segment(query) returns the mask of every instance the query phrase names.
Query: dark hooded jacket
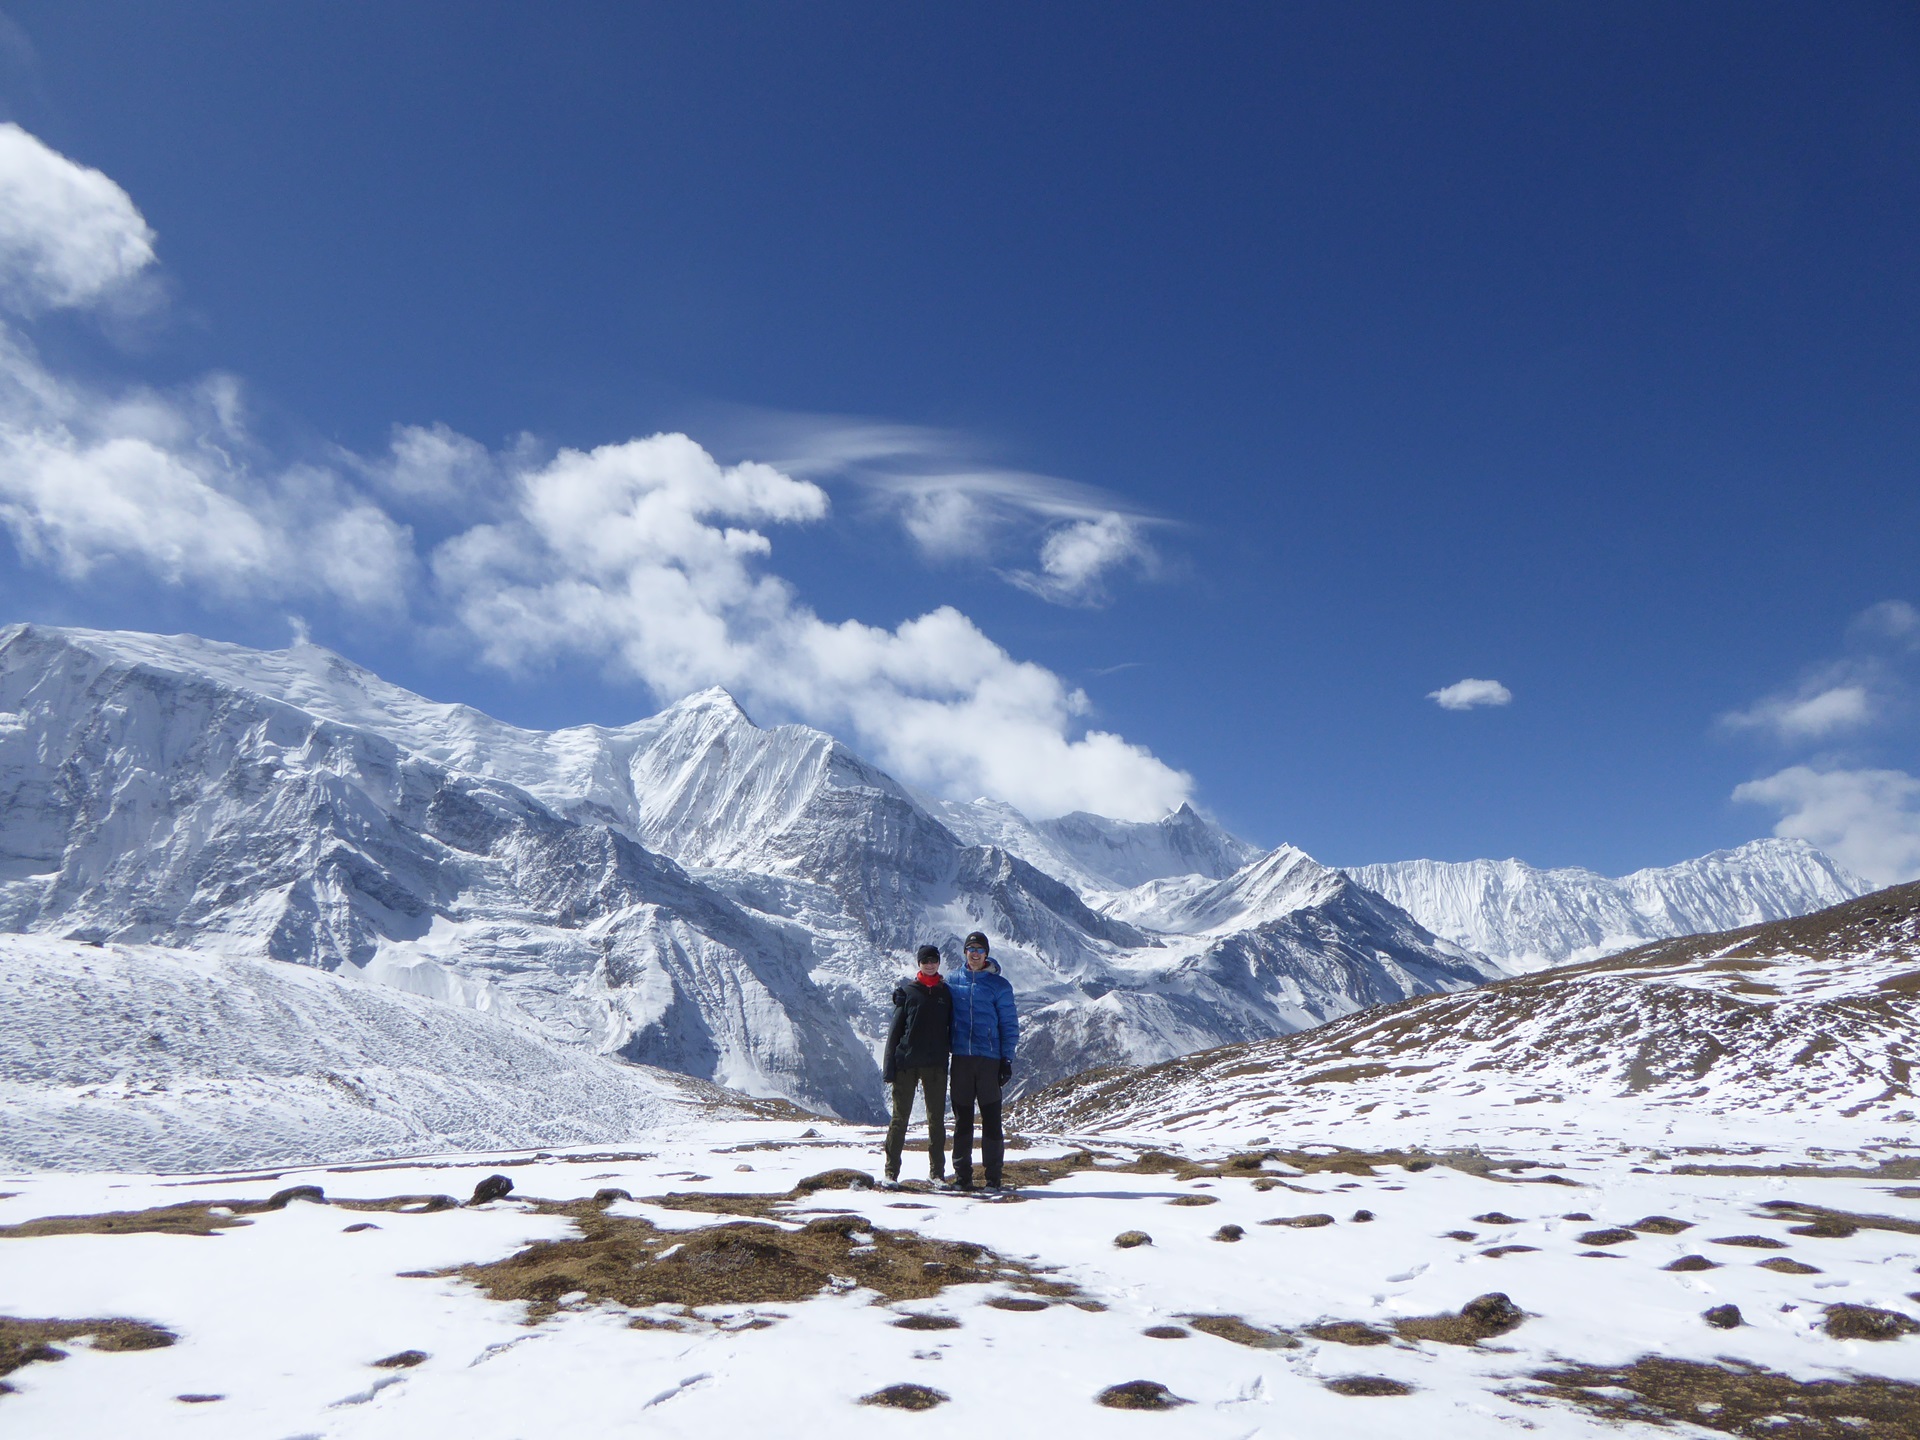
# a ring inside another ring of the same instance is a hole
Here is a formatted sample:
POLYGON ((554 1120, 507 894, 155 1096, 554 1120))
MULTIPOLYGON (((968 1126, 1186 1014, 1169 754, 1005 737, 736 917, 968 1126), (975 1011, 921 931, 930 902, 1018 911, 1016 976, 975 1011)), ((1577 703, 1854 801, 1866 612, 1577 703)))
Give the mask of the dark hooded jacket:
POLYGON ((931 986, 921 984, 916 977, 898 985, 892 995, 895 1011, 883 1059, 883 1079, 891 1084, 900 1069, 946 1065, 950 1051, 953 1008, 952 993, 943 979, 931 986))

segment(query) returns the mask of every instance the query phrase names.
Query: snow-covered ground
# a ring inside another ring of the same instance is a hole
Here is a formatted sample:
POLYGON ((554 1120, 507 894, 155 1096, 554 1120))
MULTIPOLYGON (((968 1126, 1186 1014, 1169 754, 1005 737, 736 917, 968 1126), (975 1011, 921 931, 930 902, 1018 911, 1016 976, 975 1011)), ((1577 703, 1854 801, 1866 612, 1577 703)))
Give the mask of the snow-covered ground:
MULTIPOLYGON (((16 1369, 0 1408, 6 1434, 71 1437, 465 1437, 474 1440, 583 1436, 1161 1434, 1187 1436, 1593 1436, 1676 1432, 1614 1423, 1541 1391, 1536 1375, 1562 1362, 1621 1366, 1649 1354, 1704 1363, 1747 1362, 1806 1381, 1870 1374, 1920 1382, 1920 1339, 1840 1340, 1820 1328, 1827 1305, 1843 1301, 1912 1315, 1920 1254, 1920 1189, 1885 1179, 1678 1175, 1671 1162, 1593 1133, 1536 1156, 1554 1167, 1514 1171, 1387 1160, 1330 1171, 1278 1158, 1241 1170, 1141 1168, 1131 1146, 1104 1144, 1101 1163, 996 1201, 937 1193, 831 1188, 774 1206, 769 1223, 791 1234, 828 1211, 853 1216, 854 1245, 893 1230, 981 1245, 1073 1292, 1039 1301, 991 1267, 926 1299, 890 1304, 849 1276, 798 1302, 633 1310, 576 1294, 540 1320, 445 1271, 569 1237, 575 1222, 532 1203, 629 1190, 605 1212, 687 1236, 734 1218, 649 1202, 672 1192, 786 1194, 801 1178, 840 1167, 878 1169, 878 1131, 835 1125, 720 1120, 626 1154, 469 1155, 436 1162, 183 1179, 114 1174, 0 1176, 0 1227, 52 1216, 260 1199, 292 1185, 322 1185, 329 1204, 296 1201, 210 1234, 0 1234, 0 1316, 141 1319, 178 1335, 172 1347, 118 1354, 67 1343, 68 1358, 16 1369), (1391 1336, 1393 1321, 1448 1312, 1497 1290, 1528 1314, 1518 1328, 1471 1346, 1391 1336), (464 1198, 483 1175, 512 1176, 515 1195, 487 1205, 415 1212, 350 1210, 343 1202, 442 1192, 464 1198), (1821 1239, 1792 1233, 1807 1217, 1762 1208, 1783 1200, 1890 1217, 1906 1226, 1821 1239), (1144 1415, 1099 1407, 1099 1392, 1135 1379, 1158 1382, 1187 1405, 1144 1415), (1229 1315, 1293 1341, 1293 1348, 1255 1349, 1193 1328, 1198 1315, 1229 1315), (916 1415, 857 1402, 903 1382, 934 1388, 948 1401, 916 1415), (1308 1327, 1356 1321, 1389 1338, 1367 1346, 1314 1337, 1308 1327), (1398 1381, 1410 1394, 1353 1396, 1327 1387, 1355 1376, 1398 1381), (1651 1217, 1683 1221, 1614 1240, 1590 1234, 1651 1217), (1701 1314, 1731 1302, 1746 1323, 1718 1330, 1701 1314), (956 1328, 899 1329, 908 1314, 948 1317, 956 1328), (1676 1272, 1665 1267, 1686 1254, 1709 1257, 1718 1268, 1676 1272), (412 1350, 425 1358, 407 1369, 374 1363, 412 1350), (1811 1268, 1793 1275, 1759 1267, 1784 1257, 1811 1268), (1152 1243, 1119 1249, 1115 1236, 1142 1230, 1152 1243), (1759 1234, 1780 1249, 1718 1243, 1759 1234), (1262 1222, 1329 1215, 1308 1228, 1262 1222)), ((1288 1140, 1296 1161, 1357 1138, 1333 1123, 1288 1140)), ((1890 1145, 1845 1158, 1871 1164, 1920 1152, 1890 1145)), ((1017 1160, 1066 1151, 1040 1139, 1017 1160)), ((1487 1115, 1487 1141, 1502 1137, 1504 1117, 1487 1115)))

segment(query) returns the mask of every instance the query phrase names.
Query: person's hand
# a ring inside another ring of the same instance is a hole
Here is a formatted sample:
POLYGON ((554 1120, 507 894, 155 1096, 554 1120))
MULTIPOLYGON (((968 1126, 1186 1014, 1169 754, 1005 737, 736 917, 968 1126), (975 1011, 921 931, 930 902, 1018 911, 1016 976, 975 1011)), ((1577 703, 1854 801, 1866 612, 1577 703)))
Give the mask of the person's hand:
POLYGON ((999 1063, 997 1075, 998 1083, 1003 1086, 1007 1084, 1013 1074, 1013 1062, 1009 1059, 1002 1059, 999 1063))

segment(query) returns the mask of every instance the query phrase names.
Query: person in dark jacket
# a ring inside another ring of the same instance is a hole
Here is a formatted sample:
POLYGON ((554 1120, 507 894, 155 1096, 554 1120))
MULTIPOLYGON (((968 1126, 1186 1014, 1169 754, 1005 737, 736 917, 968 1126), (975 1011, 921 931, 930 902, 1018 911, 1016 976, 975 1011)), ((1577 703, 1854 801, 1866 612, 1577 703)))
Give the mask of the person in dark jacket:
POLYGON ((964 941, 966 968, 955 976, 951 985, 953 1009, 951 1091, 954 1114, 953 1172, 956 1189, 972 1190, 972 1149, 975 1105, 979 1108, 982 1132, 981 1150, 987 1190, 1000 1190, 1003 1170, 1002 1088, 1011 1078, 1018 1037, 1018 1022, 1013 989, 990 956, 987 936, 976 930, 964 941))
POLYGON ((892 1117, 885 1148, 886 1180, 897 1184, 916 1088, 923 1093, 928 1124, 930 1177, 935 1183, 944 1179, 946 1091, 953 1007, 951 992, 941 976, 941 952, 932 945, 922 945, 917 952, 917 975, 896 987, 892 997, 895 1011, 883 1060, 883 1078, 891 1087, 892 1117))

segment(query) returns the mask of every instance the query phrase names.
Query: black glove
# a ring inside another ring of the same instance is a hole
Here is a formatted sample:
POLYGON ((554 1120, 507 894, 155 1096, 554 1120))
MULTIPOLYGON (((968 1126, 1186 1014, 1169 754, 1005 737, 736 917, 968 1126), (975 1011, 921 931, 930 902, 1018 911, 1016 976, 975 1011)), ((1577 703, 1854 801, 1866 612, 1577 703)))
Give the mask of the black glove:
POLYGON ((889 1085, 895 1083, 896 1077, 896 1073, 893 1065, 890 1063, 883 1067, 883 1082, 889 1085))
POLYGON ((1013 1074, 1013 1064, 1011 1060, 1002 1058, 999 1063, 997 1074, 997 1083, 1002 1086, 1007 1084, 1013 1074))

